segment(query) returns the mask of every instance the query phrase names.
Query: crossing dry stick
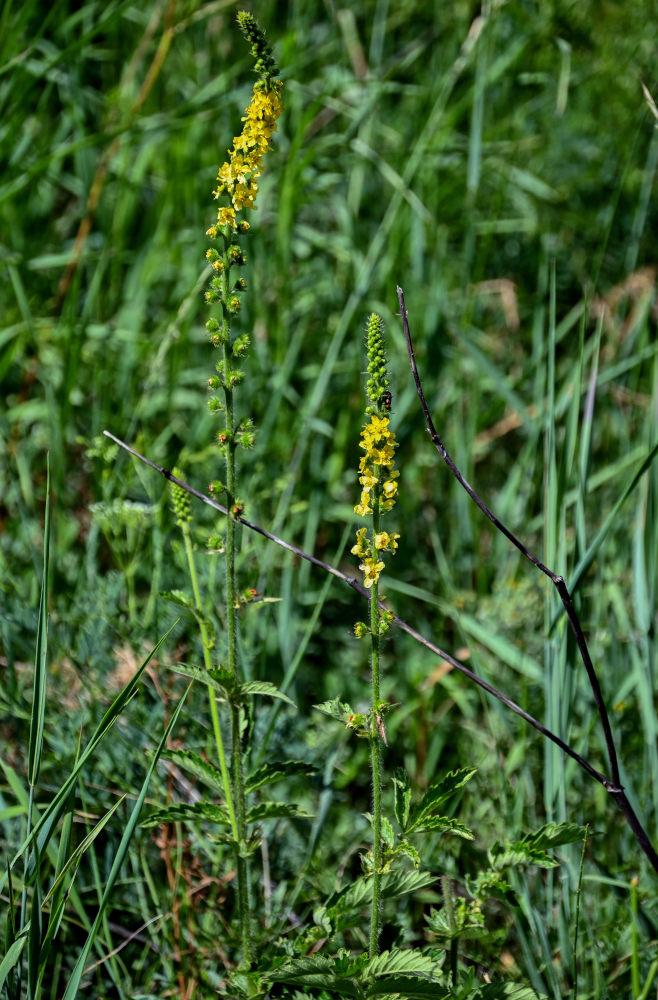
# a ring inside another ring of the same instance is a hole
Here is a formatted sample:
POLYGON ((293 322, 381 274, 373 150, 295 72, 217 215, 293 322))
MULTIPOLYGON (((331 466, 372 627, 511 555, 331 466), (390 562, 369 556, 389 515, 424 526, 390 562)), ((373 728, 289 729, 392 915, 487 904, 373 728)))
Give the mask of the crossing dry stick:
POLYGON ((397 286, 397 294, 411 369, 429 435, 439 454, 457 480, 478 507, 502 534, 534 565, 552 581, 559 595, 571 626, 592 690, 604 736, 611 771, 612 779, 601 782, 616 802, 653 867, 658 873, 658 855, 630 803, 621 785, 617 754, 607 711, 596 672, 591 659, 585 637, 564 578, 551 570, 514 535, 493 513, 463 476, 449 455, 435 427, 428 409, 416 363, 402 287, 397 286))

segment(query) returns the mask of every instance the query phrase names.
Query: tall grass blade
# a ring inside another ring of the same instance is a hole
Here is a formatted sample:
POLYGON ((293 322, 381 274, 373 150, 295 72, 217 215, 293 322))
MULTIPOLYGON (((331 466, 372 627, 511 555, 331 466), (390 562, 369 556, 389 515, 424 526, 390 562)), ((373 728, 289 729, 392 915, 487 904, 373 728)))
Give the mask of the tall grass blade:
MULTIPOLYGON (((114 724, 136 692, 139 679, 153 657, 166 640, 178 623, 178 619, 161 638, 138 669, 133 677, 117 696, 105 713, 71 773, 35 825, 30 835, 26 837, 11 862, 12 868, 30 846, 34 838, 38 837, 39 850, 42 851, 52 835, 55 825, 66 807, 71 792, 85 764, 114 724)), ((0 881, 0 892, 6 881, 6 873, 0 881)))
POLYGON ((50 459, 48 454, 47 459, 47 474, 43 564, 40 593, 37 629, 35 662, 28 758, 28 780, 31 786, 37 784, 42 752, 45 713, 46 685, 47 638, 49 549, 50 539, 50 459))

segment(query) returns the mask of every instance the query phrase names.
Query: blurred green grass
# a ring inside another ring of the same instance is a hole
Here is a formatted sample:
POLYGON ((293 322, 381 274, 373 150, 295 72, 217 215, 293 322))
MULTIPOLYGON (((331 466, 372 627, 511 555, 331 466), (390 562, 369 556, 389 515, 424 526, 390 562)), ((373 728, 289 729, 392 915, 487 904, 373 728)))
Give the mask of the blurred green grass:
MULTIPOLYGON (((428 401, 448 450, 491 507, 567 579, 656 437, 658 389, 655 319, 656 209, 651 197, 658 157, 658 136, 641 94, 640 80, 655 94, 656 10, 645 3, 443 3, 277 4, 263 0, 256 12, 274 45, 285 84, 285 107, 247 243, 249 287, 239 321, 254 341, 238 406, 260 427, 255 451, 242 459, 241 488, 249 518, 318 554, 353 566, 340 543, 355 500, 365 317, 374 308, 388 322, 402 489, 397 514, 403 538, 385 588, 399 612, 449 650, 468 646, 471 664, 602 765, 602 747, 588 690, 561 628, 546 637, 556 603, 438 464, 425 435, 399 328, 395 285, 403 285, 428 401)), ((234 26, 235 3, 4 3, 0 8, 0 380, 0 548, 1 638, 8 745, 25 746, 24 701, 36 630, 46 450, 50 450, 53 487, 51 646, 54 691, 76 688, 76 698, 46 723, 51 781, 74 751, 76 728, 101 714, 120 650, 154 640, 176 617, 157 592, 181 586, 181 559, 165 483, 96 441, 106 426, 164 466, 180 465, 197 489, 218 474, 204 387, 214 361, 204 332, 205 230, 212 221, 214 178, 249 98, 249 58, 234 26), (144 506, 115 508, 113 534, 90 507, 125 501, 144 506), (90 199, 96 202, 79 260, 73 247, 90 199), (134 578, 137 612, 129 605, 126 566, 134 578)), ((401 705, 390 721, 396 751, 422 786, 444 769, 478 763, 483 797, 461 804, 483 841, 452 859, 437 841, 437 869, 460 873, 511 821, 522 830, 545 818, 593 822, 596 833, 589 855, 585 962, 589 986, 609 977, 624 949, 623 900, 604 880, 627 880, 640 864, 635 843, 596 788, 507 714, 450 674, 431 680, 436 664, 401 635, 393 637, 385 696, 401 705)), ((577 594, 639 812, 649 824, 658 804, 655 703, 657 477, 653 467, 623 508, 577 594)), ((242 537, 241 579, 282 604, 254 606, 243 625, 248 671, 278 683, 305 642, 292 687, 301 717, 279 715, 269 740, 272 754, 311 745, 321 757, 333 743, 317 720, 305 724, 311 705, 338 694, 357 702, 364 691, 362 649, 348 637, 355 614, 349 596, 260 541, 242 537), (319 599, 323 602, 316 632, 307 629, 319 599)), ((560 927, 543 948, 514 956, 555 997, 565 988, 551 956, 567 952, 577 850, 567 856, 565 885, 535 885, 534 924, 557 907, 560 927)), ((125 738, 99 766, 109 789, 118 771, 138 787, 140 761, 132 756, 163 710, 154 689, 143 696, 125 738)), ((362 811, 369 795, 364 755, 340 750, 332 821, 350 843, 349 807, 362 811)), ((206 593, 221 589, 222 573, 211 556, 202 561, 206 593)), ((293 835, 277 862, 282 880, 300 846, 293 835)), ((204 509, 195 522, 200 549, 214 522, 204 509)), ((179 651, 194 652, 194 629, 179 626, 179 651)), ((655 893, 644 920, 648 939, 656 938, 655 893)), ((190 718, 187 739, 203 741, 204 729, 190 718)))

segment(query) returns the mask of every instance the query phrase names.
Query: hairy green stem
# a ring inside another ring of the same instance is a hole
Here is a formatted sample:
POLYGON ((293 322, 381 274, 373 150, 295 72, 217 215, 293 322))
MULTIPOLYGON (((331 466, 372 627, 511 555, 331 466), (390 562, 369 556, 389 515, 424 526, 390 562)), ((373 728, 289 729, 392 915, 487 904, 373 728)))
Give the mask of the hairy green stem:
MULTIPOLYGON (((382 793, 380 719, 380 652, 378 583, 374 582, 371 590, 370 609, 370 626, 372 645, 372 717, 371 740, 371 759, 373 795, 373 885, 369 957, 374 958, 378 952, 381 915, 381 885, 382 851, 381 823, 382 813, 382 793)), ((373 536, 379 532, 379 500, 373 499, 373 536)))
MULTIPOLYGON (((230 338, 225 335, 223 342, 225 417, 226 494, 228 511, 226 538, 226 606, 228 645, 228 668, 237 681, 241 681, 237 650, 237 629, 235 565, 236 523, 233 516, 233 509, 236 502, 235 422, 233 392, 231 385, 232 357, 230 338)), ((245 965, 249 965, 251 958, 251 927, 248 861, 245 855, 247 838, 246 810, 241 735, 241 715, 239 705, 231 704, 232 750, 232 770, 234 797, 237 809, 237 837, 235 850, 238 904, 240 919, 243 959, 245 965)), ((228 258, 223 277, 223 301, 228 302, 228 258)), ((225 329, 228 334, 228 325, 225 320, 225 329)))
MULTIPOLYGON (((213 689, 208 685, 209 705, 218 758, 224 789, 225 798, 234 839, 238 841, 238 827, 230 780, 227 767, 218 709, 213 689)), ((212 669, 211 646, 210 637, 203 617, 200 590, 197 577, 191 540, 189 526, 185 521, 181 525, 195 608, 201 635, 203 649, 204 663, 206 670, 212 669)))

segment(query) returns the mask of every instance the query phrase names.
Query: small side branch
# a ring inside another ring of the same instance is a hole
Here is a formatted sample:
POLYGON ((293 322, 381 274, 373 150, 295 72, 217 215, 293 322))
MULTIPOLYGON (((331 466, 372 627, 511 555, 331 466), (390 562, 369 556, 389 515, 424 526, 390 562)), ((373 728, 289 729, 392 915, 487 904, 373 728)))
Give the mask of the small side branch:
POLYGON ((607 711, 596 672, 592 663, 585 638, 564 578, 551 570, 506 527, 488 507, 461 473, 448 453, 434 426, 423 391, 416 363, 402 288, 396 286, 411 369, 430 438, 453 475, 478 507, 498 530, 534 565, 552 581, 559 595, 573 631, 595 700, 604 736, 613 782, 620 786, 620 778, 617 756, 607 711))

